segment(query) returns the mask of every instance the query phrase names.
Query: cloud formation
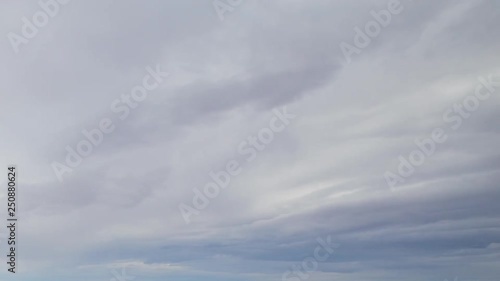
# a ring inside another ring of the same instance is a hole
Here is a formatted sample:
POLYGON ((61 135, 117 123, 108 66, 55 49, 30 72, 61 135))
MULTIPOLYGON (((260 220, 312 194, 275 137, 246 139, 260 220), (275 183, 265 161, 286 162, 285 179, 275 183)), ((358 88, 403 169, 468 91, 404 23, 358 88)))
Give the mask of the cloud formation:
MULTIPOLYGON (((374 19, 370 11, 386 9, 389 1, 308 1, 304 0, 244 1, 221 21, 211 1, 119 1, 70 1, 58 13, 15 53, 6 34, 22 31, 23 17, 30 17, 41 8, 36 2, 3 1, 0 5, 2 18, 0 48, 1 61, 0 148, 2 167, 15 163, 19 169, 19 280, 42 281, 77 280, 105 281, 126 267, 126 275, 142 280, 281 280, 283 273, 313 254, 319 237, 330 237, 340 247, 307 278, 311 280, 410 280, 497 280, 499 274, 500 246, 500 155, 498 151, 500 88, 454 131, 448 131, 448 140, 396 189, 388 187, 383 174, 398 167, 398 157, 415 149, 414 139, 427 138, 434 128, 446 126, 442 113, 474 92, 478 77, 492 75, 500 82, 500 37, 494 35, 500 23, 499 4, 493 0, 473 1, 401 1, 403 10, 347 65, 340 44, 353 41, 357 28, 374 19), (171 76, 143 101, 60 183, 50 164, 65 159, 65 147, 82 140, 82 130, 96 127, 100 119, 114 115, 109 104, 143 81, 145 67, 158 64, 171 76), (245 160, 238 153, 238 144, 268 125, 274 109, 284 107, 297 116, 215 199, 187 226, 177 206, 192 199, 194 188, 201 188, 211 180, 209 172, 222 170, 230 159, 245 160)), ((0 271, 0 280, 11 280, 6 270, 0 271)))

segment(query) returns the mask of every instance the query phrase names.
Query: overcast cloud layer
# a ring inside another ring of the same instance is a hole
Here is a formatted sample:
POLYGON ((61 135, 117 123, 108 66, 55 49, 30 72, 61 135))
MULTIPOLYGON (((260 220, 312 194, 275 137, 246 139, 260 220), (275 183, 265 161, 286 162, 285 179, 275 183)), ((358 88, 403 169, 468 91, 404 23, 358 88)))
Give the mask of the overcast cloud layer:
MULTIPOLYGON (((330 237, 339 248, 309 276, 309 280, 365 281, 497 280, 500 275, 500 155, 499 151, 500 87, 463 120, 456 130, 442 115, 474 93, 481 77, 500 81, 500 5, 498 1, 400 1, 400 9, 361 52, 351 54, 348 64, 340 46, 342 42, 355 46, 356 27, 363 29, 374 16, 369 12, 387 9, 389 1, 263 0, 242 2, 220 18, 211 0, 153 1, 74 0, 60 7, 59 12, 15 53, 7 34, 22 34, 23 16, 30 19, 40 8, 36 1, 1 1, 0 59, 0 150, 2 171, 11 163, 19 168, 18 274, 12 275, 2 261, 0 280, 45 281, 122 281, 112 274, 123 270, 136 281, 155 280, 282 280, 283 273, 313 254, 319 237, 330 237), (192 203, 194 187, 200 190, 211 181, 210 171, 222 171, 231 159, 240 163, 241 173, 187 224, 178 206, 192 203), (74 148, 84 137, 81 130, 97 129, 102 118, 111 118, 115 127, 81 164, 58 180, 51 163, 65 161, 67 145, 74 148), (384 177, 387 171, 397 174, 400 154, 405 158, 417 148, 415 140, 431 137, 434 128, 443 128, 448 138, 412 174, 391 188, 384 177), (148 67, 157 67, 170 74, 123 120, 109 106, 144 80, 148 67), (296 117, 251 161, 237 151, 240 143, 268 126, 275 112, 284 108, 296 117)), ((7 230, 2 226, 0 254, 5 260, 7 230)), ((6 172, 2 172, 1 202, 6 202, 6 172)), ((2 222, 6 216, 6 203, 0 204, 2 222)))

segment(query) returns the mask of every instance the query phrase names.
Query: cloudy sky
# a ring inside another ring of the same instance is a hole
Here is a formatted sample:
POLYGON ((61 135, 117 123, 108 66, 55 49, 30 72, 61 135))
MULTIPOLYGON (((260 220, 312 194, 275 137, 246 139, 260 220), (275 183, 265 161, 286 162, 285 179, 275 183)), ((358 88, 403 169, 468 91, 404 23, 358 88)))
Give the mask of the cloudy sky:
MULTIPOLYGON (((1 1, 0 84, 1 225, 7 224, 7 165, 17 165, 17 274, 11 274, 5 261, 0 268, 0 281, 143 281, 176 280, 252 281, 289 280, 388 281, 498 280, 500 273, 500 153, 498 149, 500 110, 500 5, 498 1, 425 1, 241 0, 193 0, 163 1, 73 0, 68 2, 1 1), (215 186, 210 172, 223 174, 236 169, 228 185, 206 196, 206 186, 215 186), (315 249, 322 246, 317 239, 337 245, 325 261, 314 258, 315 249), (94 132, 94 145, 83 132, 94 132)), ((0 233, 1 260, 6 261, 8 230, 4 225, 0 233)))

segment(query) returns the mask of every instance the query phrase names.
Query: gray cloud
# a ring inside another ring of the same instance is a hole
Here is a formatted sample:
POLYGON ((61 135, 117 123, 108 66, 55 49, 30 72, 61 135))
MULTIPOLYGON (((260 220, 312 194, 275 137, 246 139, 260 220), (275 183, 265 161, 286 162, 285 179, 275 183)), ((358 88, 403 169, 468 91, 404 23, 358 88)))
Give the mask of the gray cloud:
MULTIPOLYGON (((128 265, 127 272, 142 280, 281 280, 283 272, 313 253, 317 238, 330 235, 339 248, 311 274, 310 280, 454 280, 497 280, 500 245, 499 191, 498 114, 500 88, 454 131, 442 117, 444 112, 473 93, 479 76, 500 75, 499 40, 495 33, 500 20, 497 1, 401 1, 404 8, 359 55, 355 54, 347 66, 338 44, 353 41, 355 26, 362 27, 373 18, 369 12, 385 9, 388 1, 245 1, 220 21, 210 1, 184 1, 71 1, 15 55, 6 36, 10 32, 21 33, 22 17, 31 17, 39 8, 37 3, 2 2, 0 55, 5 67, 1 69, 0 142, 3 165, 18 164, 20 187, 19 280, 110 280, 112 268, 128 265), (384 180, 384 172, 397 170, 399 154, 405 157, 416 148, 413 140, 429 137, 434 127, 446 130, 448 138, 405 182, 392 191, 384 180), (227 161, 236 159, 243 171, 186 226, 178 209, 179 203, 191 203, 194 188, 202 189, 211 179, 208 172, 224 170, 227 161), (59 183, 50 165, 54 161, 65 161, 65 146, 75 147, 84 137, 80 131, 96 128, 102 118, 111 118, 116 129, 59 183), (123 120, 109 108, 113 101, 141 83, 147 66, 160 64, 171 75, 123 120), (238 144, 268 125, 274 108, 284 106, 297 117, 250 163, 238 151, 238 144)), ((0 280, 10 280, 5 270, 1 271, 0 280)))

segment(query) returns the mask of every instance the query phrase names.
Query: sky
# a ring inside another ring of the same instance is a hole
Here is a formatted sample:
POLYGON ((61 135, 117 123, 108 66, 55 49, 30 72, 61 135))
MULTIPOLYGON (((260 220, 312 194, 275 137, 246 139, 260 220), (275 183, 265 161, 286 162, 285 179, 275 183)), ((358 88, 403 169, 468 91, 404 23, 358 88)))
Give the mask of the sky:
POLYGON ((295 0, 185 0, 179 1, 45 0, 0 2, 0 98, 1 221, 7 226, 7 166, 16 165, 16 273, 9 272, 7 262, 9 228, 0 229, 0 281, 164 281, 273 281, 351 281, 496 281, 500 275, 500 158, 499 145, 500 95, 500 3, 493 0, 452 1, 370 0, 359 1, 295 0))

